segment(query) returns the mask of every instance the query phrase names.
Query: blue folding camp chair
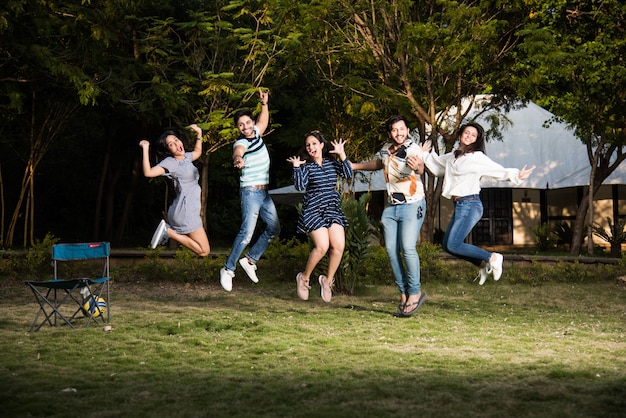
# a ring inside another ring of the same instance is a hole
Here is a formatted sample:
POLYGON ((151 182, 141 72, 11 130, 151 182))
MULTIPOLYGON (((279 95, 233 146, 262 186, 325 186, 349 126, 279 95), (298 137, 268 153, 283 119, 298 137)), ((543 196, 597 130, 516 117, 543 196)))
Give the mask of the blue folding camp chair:
POLYGON ((25 281, 32 291, 39 305, 39 309, 28 332, 37 331, 44 325, 56 326, 57 322, 61 325, 67 325, 75 329, 74 323, 85 317, 85 327, 89 326, 91 322, 99 323, 110 322, 110 281, 109 266, 110 246, 109 242, 95 242, 91 243, 65 244, 55 244, 52 248, 52 263, 54 271, 54 278, 48 281, 25 281), (65 274, 72 277, 97 274, 96 278, 61 278, 65 274))

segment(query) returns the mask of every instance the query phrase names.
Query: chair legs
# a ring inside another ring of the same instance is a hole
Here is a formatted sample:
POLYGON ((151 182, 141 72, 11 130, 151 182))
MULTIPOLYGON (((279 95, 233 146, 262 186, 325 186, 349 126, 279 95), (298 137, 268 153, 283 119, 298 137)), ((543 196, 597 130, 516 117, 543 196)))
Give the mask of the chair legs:
POLYGON ((110 322, 110 311, 107 304, 110 299, 110 293, 109 282, 108 280, 97 286, 96 291, 93 291, 89 285, 83 287, 80 292, 82 297, 82 309, 84 316, 88 317, 86 326, 87 328, 92 321, 97 323, 100 321, 106 323, 110 322))
POLYGON ((110 312, 107 304, 110 296, 109 279, 96 284, 87 279, 78 279, 69 281, 35 282, 26 282, 34 295, 36 300, 39 305, 39 309, 28 332, 37 331, 45 324, 52 326, 66 325, 75 330, 74 323, 82 316, 87 317, 85 327, 89 327, 92 322, 99 323, 110 322, 110 312), (90 286, 94 284, 94 291, 90 286))

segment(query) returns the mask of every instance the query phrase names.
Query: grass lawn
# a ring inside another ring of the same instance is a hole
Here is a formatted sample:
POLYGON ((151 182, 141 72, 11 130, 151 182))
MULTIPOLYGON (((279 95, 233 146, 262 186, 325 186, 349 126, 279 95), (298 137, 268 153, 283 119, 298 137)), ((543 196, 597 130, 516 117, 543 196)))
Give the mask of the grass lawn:
POLYGON ((27 332, 37 308, 30 292, 21 284, 3 286, 0 298, 0 416, 5 417, 417 417, 623 417, 626 413, 626 289, 612 280, 589 283, 513 283, 505 279, 480 286, 469 281, 423 282, 429 300, 413 318, 395 318, 397 291, 391 284, 359 287, 355 296, 336 295, 328 305, 319 299, 319 286, 313 286, 309 302, 300 301, 295 294, 295 283, 264 279, 260 266, 261 283, 254 285, 240 272, 231 293, 224 292, 211 274, 207 284, 112 282, 112 332, 105 333, 101 325, 73 330, 63 327, 45 327, 33 334, 27 332))

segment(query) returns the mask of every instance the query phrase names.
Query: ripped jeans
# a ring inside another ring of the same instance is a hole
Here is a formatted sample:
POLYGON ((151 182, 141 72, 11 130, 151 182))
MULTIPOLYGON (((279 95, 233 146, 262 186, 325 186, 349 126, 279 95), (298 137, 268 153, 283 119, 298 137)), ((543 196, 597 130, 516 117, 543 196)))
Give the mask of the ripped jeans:
POLYGON ((267 190, 258 188, 253 187, 244 187, 240 189, 241 206, 242 214, 242 223, 225 264, 225 269, 235 272, 236 264, 242 253, 251 241, 253 235, 259 218, 265 223, 265 229, 262 234, 245 255, 254 262, 258 261, 269 245, 272 239, 279 235, 280 229, 279 219, 274 203, 267 190))

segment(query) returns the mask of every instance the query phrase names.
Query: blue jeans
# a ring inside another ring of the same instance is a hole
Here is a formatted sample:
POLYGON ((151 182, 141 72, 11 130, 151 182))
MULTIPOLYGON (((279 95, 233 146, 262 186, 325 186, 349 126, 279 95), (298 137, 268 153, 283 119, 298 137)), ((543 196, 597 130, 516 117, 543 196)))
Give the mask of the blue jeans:
POLYGON ((280 226, 277 212, 274 204, 267 190, 261 189, 254 187, 242 187, 240 192, 242 215, 242 221, 240 229, 236 237, 229 255, 225 264, 225 269, 235 272, 236 264, 242 253, 250 242, 253 236, 259 216, 266 226, 265 229, 254 245, 249 250, 246 255, 250 260, 254 262, 258 261, 269 245, 270 241, 278 235, 280 231, 280 226))
POLYGON ((383 211, 381 220, 384 230, 385 246, 395 280, 401 293, 407 295, 418 295, 421 289, 420 262, 416 247, 419 234, 424 218, 426 210, 426 203, 424 199, 416 202, 389 206, 383 211))
POLYGON ((474 227, 482 217, 483 211, 483 205, 478 195, 472 195, 458 198, 454 204, 454 213, 445 233, 442 244, 443 250, 457 257, 470 262, 479 267, 483 261, 488 262, 491 256, 491 253, 476 246, 464 242, 474 227))

